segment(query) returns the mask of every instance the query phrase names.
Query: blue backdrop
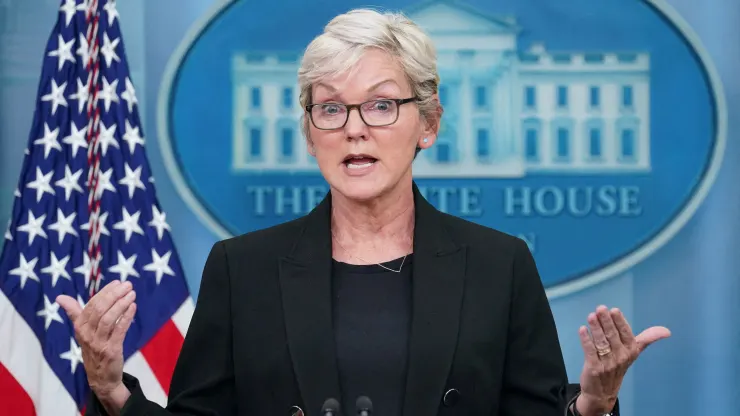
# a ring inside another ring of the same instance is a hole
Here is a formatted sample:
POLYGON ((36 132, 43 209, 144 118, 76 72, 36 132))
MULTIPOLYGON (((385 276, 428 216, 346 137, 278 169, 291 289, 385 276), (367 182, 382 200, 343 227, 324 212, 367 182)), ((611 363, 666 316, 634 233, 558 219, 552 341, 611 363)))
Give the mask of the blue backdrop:
MULTIPOLYGON (((448 211, 521 236, 529 242, 549 290, 570 377, 577 381, 583 360, 576 330, 599 303, 622 308, 636 331, 652 325, 669 326, 674 336, 647 350, 630 371, 620 395, 625 415, 736 414, 740 388, 740 172, 740 10, 737 0, 667 0, 654 5, 642 0, 556 0, 440 2, 453 9, 434 9, 435 1, 372 2, 405 9, 427 24, 441 46, 452 36, 472 36, 483 43, 492 40, 475 33, 494 33, 517 42, 503 60, 502 78, 488 79, 487 63, 476 60, 469 75, 445 60, 446 53, 459 52, 454 45, 441 47, 442 82, 450 88, 446 117, 453 128, 442 137, 440 149, 424 155, 418 173, 429 198, 448 211), (591 118, 597 128, 632 109, 613 133, 588 131, 582 136, 608 145, 597 152, 592 145, 581 152, 614 161, 614 165, 579 165, 570 159, 577 151, 567 137, 579 137, 567 119, 591 118), (620 103, 614 114, 573 110, 568 117, 553 119, 550 133, 532 126, 549 116, 536 106, 548 99, 573 107, 595 107, 613 97, 620 103), (497 163, 477 166, 472 178, 463 176, 461 165, 439 176, 429 173, 465 159, 464 148, 497 163), (473 123, 463 120, 466 99, 483 109, 473 123), (578 69, 579 58, 605 65, 605 72, 578 69), (568 159, 559 165, 541 164, 546 151, 568 159), (577 76, 547 66, 559 60, 572 67, 577 76), (592 190, 596 196, 590 210, 582 198, 570 204, 568 195, 586 198, 592 190), (511 115, 497 106, 505 102, 517 108, 511 115), (442 31, 434 17, 442 12, 447 18, 442 31), (597 92, 579 87, 581 81, 597 85, 597 92), (552 146, 542 146, 538 134, 550 139, 552 146), (520 85, 505 76, 514 73, 520 85), (627 166, 616 163, 629 156, 627 166), (498 172, 492 166, 510 166, 498 172)), ((129 0, 118 3, 125 47, 140 107, 147 149, 157 186, 192 293, 197 296, 201 270, 211 245, 220 238, 283 221, 307 211, 324 188, 310 160, 302 159, 291 111, 296 91, 287 92, 287 112, 273 116, 253 109, 284 98, 270 86, 294 83, 295 56, 330 17, 365 1, 286 1, 280 10, 272 2, 240 1, 227 5, 205 0, 129 0), (288 159, 273 163, 259 138, 293 144, 275 151, 288 159), (279 128, 265 127, 274 120, 279 128)), ((59 5, 59 0, 0 1, 0 229, 9 217, 34 107, 41 57, 59 5)))

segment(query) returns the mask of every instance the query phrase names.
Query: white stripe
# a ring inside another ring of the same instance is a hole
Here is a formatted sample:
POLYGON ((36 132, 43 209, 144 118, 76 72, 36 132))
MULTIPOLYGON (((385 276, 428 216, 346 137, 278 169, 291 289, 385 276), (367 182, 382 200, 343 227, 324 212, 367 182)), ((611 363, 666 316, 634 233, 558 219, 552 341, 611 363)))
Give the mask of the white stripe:
POLYGON ((190 295, 186 300, 175 313, 171 318, 174 323, 184 338, 186 335, 192 316, 194 312, 194 303, 190 295))
POLYGON ((41 345, 32 330, 24 320, 17 312, 4 293, 0 290, 0 333, 5 341, 0 342, 0 362, 4 365, 30 397, 34 404, 37 416, 80 415, 76 403, 47 363, 43 355, 41 345))
POLYGON ((125 362, 123 370, 127 373, 137 378, 144 394, 148 400, 155 402, 164 407, 167 401, 167 396, 141 352, 138 351, 125 362))

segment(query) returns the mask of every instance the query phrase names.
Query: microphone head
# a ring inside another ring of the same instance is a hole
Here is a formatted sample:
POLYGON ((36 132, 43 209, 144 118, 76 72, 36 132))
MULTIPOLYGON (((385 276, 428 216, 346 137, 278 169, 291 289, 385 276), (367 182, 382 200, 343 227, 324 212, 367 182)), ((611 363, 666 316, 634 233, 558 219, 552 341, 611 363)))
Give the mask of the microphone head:
POLYGON ((372 413, 373 407, 371 400, 366 396, 361 396, 357 398, 356 402, 356 406, 357 414, 361 414, 362 412, 366 412, 366 414, 368 414, 372 413))
POLYGON ((321 414, 324 415, 328 414, 333 415, 339 415, 340 406, 339 402, 333 398, 328 398, 324 403, 322 407, 321 414))

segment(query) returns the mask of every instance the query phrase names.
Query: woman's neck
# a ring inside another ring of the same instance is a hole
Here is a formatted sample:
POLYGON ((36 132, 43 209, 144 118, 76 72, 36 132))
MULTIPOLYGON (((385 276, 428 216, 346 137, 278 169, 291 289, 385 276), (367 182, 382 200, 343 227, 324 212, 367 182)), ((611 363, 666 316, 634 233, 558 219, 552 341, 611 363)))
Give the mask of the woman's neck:
POLYGON ((368 203, 359 203, 349 200, 338 194, 332 195, 332 217, 333 253, 336 260, 357 264, 386 262, 409 254, 412 250, 414 227, 414 208, 413 193, 409 184, 408 189, 397 189, 368 203))

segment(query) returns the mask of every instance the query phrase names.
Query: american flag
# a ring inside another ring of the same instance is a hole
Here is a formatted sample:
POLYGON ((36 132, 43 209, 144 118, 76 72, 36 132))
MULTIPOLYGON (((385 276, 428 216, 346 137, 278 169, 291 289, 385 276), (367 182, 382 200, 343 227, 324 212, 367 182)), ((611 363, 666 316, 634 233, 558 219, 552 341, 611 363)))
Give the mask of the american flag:
POLYGON ((146 156, 135 88, 128 69, 115 0, 63 0, 44 53, 35 111, 0 261, 0 414, 19 416, 71 416, 83 413, 90 390, 72 324, 55 300, 59 294, 70 295, 83 305, 103 286, 115 280, 131 281, 137 294, 137 314, 124 342, 125 370, 139 378, 148 399, 164 404, 176 360, 194 308, 164 212, 157 199, 151 170, 146 156))

